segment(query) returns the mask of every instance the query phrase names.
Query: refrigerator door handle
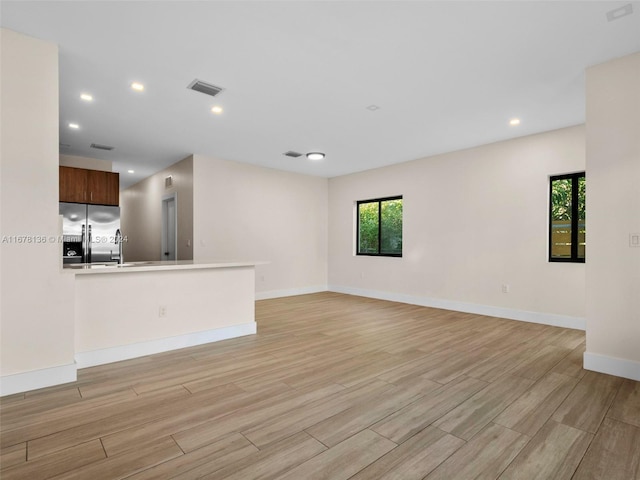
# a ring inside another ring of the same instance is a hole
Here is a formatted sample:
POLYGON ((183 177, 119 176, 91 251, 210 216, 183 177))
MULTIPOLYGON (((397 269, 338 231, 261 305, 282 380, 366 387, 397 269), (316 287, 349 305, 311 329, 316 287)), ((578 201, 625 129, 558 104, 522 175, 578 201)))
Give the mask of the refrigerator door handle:
POLYGON ((92 226, 88 224, 88 229, 87 250, 88 253, 87 258, 88 256, 86 264, 87 263, 91 263, 92 259, 92 226))
POLYGON ((83 223, 82 228, 81 239, 82 259, 82 263, 87 263, 86 252, 86 239, 85 230, 85 226, 83 223))

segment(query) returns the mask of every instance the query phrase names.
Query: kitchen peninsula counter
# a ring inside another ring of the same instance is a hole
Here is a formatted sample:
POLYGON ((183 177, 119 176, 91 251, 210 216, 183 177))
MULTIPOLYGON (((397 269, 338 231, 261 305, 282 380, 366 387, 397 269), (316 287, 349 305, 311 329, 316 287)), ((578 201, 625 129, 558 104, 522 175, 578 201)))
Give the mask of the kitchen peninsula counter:
POLYGON ((85 274, 106 274, 115 273, 146 272, 156 270, 182 270, 205 269, 233 268, 242 267, 253 267, 267 262, 245 261, 206 261, 180 260, 178 261, 152 261, 126 262, 122 264, 112 263, 85 263, 64 265, 63 269, 65 272, 84 275, 85 274))
POLYGON ((74 274, 75 292, 75 357, 78 369, 252 334, 256 334, 255 311, 255 265, 265 262, 229 261, 189 261, 130 262, 119 265, 76 264, 64 267, 64 273, 74 274))

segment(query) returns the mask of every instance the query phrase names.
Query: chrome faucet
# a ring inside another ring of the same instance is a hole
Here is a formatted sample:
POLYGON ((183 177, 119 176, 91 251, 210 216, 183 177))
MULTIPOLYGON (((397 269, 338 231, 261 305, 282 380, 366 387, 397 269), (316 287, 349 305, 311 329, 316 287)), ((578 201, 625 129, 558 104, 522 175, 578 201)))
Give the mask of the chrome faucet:
MULTIPOLYGON (((119 265, 124 263, 123 250, 123 238, 120 229, 117 229, 115 235, 115 244, 118 245, 119 251, 118 250, 118 255, 117 259, 119 265)), ((112 255, 111 260, 115 260, 112 255)))

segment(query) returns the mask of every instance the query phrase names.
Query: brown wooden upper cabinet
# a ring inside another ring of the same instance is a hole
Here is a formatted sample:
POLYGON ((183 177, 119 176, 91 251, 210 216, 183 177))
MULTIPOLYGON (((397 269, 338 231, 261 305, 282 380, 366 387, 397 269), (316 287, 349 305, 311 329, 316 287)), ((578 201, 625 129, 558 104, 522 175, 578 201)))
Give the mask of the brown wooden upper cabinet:
POLYGON ((60 166, 59 169, 59 194, 60 202, 69 202, 119 206, 119 174, 110 172, 60 166))

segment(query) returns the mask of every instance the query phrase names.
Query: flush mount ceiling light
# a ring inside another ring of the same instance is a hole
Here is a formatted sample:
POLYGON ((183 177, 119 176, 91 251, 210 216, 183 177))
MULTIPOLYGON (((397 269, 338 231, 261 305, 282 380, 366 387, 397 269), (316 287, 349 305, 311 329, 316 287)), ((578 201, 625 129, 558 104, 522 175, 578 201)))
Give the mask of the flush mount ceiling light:
POLYGON ((513 118, 509 121, 509 125, 514 126, 516 126, 520 124, 520 119, 518 118, 513 118))
POLYGON ((306 156, 309 160, 318 161, 316 160, 321 160, 325 158, 325 154, 320 152, 310 152, 306 154, 306 156))
POLYGON ((135 171, 131 169, 130 170, 129 168, 128 173, 131 174, 135 173, 135 171))
POLYGON ((223 108, 221 106, 217 106, 217 105, 211 108, 212 113, 216 114, 220 114, 223 112, 223 108))
POLYGON ((80 96, 81 99, 88 102, 91 102, 93 99, 92 95, 86 93, 82 93, 80 96))
POLYGON ((371 111, 375 111, 379 109, 380 109, 380 107, 376 105, 373 104, 368 106, 365 108, 371 111))
POLYGON ((131 88, 136 91, 144 91, 144 85, 138 82, 134 82, 131 84, 131 88))
POLYGON ((69 128, 74 129, 79 129, 79 125, 75 123, 70 123, 68 124, 69 128))

